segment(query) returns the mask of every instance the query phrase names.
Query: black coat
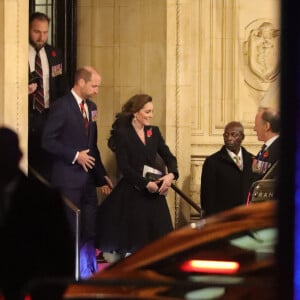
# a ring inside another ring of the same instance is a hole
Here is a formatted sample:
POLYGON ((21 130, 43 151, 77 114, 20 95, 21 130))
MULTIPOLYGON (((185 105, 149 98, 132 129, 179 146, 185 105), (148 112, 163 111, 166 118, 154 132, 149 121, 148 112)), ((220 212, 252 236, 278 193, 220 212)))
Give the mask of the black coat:
POLYGON ((147 184, 149 180, 145 179, 142 175, 144 165, 148 165, 157 169, 157 153, 161 157, 168 170, 169 173, 173 173, 176 179, 178 178, 177 161, 174 155, 170 151, 163 138, 158 127, 154 126, 145 126, 146 145, 143 144, 137 135, 132 125, 119 131, 116 135, 116 145, 117 143, 116 155, 118 167, 126 180, 141 190, 145 190, 147 184))
POLYGON ((243 167, 242 171, 239 169, 227 152, 226 148, 224 145, 219 151, 213 154, 206 159, 203 165, 201 180, 201 205, 204 210, 206 215, 208 215, 229 209, 236 206, 246 203, 248 192, 253 181, 252 165, 253 155, 247 151, 242 146, 243 167))
POLYGON ((144 126, 146 140, 145 144, 141 141, 132 125, 131 124, 117 131, 115 138, 115 151, 118 167, 122 175, 122 179, 117 184, 110 195, 107 197, 99 207, 97 217, 97 245, 101 250, 106 252, 113 251, 118 251, 123 253, 135 251, 146 244, 156 239, 173 230, 173 227, 170 214, 165 196, 154 193, 149 193, 146 187, 150 179, 143 177, 143 169, 145 165, 158 169, 157 158, 157 154, 159 154, 167 168, 168 172, 172 172, 177 180, 178 176, 177 161, 175 156, 171 153, 162 136, 158 127, 154 126, 144 126))
POLYGON ((274 162, 278 162, 274 168, 274 169, 271 174, 268 175, 268 179, 276 179, 278 176, 279 169, 280 149, 280 138, 277 138, 262 154, 258 153, 256 157, 256 159, 260 162, 255 162, 256 165, 258 165, 258 170, 256 170, 255 175, 255 180, 259 180, 263 178, 271 167, 276 163, 274 162))

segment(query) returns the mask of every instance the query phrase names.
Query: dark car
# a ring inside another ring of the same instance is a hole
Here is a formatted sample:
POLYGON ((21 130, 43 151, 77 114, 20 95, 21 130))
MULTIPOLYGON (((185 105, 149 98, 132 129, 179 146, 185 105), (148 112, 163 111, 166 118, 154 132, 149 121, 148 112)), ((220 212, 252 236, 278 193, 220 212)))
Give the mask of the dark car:
POLYGON ((95 274, 90 280, 69 285, 64 294, 64 299, 248 299, 276 299, 276 269, 275 248, 277 240, 276 211, 277 201, 265 201, 238 207, 201 220, 181 228, 150 244, 130 256, 111 265, 104 270, 95 274))
POLYGON ((267 172, 263 177, 262 179, 254 182, 253 183, 250 188, 248 196, 248 200, 247 203, 253 202, 257 202, 269 200, 274 200, 278 199, 277 183, 279 163, 278 161, 273 164, 273 165, 267 172))

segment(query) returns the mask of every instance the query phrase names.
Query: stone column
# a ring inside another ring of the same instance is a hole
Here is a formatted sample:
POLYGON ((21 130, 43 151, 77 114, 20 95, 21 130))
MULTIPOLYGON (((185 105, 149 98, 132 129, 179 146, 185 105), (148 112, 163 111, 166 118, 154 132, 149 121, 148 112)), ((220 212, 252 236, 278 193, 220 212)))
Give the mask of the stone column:
POLYGON ((4 125, 16 130, 20 138, 21 147, 24 153, 24 158, 22 162, 22 166, 26 171, 27 165, 27 145, 28 127, 27 123, 28 117, 28 32, 28 1, 20 0, 2 0, 0 3, 0 10, 2 13, 0 16, 0 63, 1 67, 0 78, 0 125, 4 125))

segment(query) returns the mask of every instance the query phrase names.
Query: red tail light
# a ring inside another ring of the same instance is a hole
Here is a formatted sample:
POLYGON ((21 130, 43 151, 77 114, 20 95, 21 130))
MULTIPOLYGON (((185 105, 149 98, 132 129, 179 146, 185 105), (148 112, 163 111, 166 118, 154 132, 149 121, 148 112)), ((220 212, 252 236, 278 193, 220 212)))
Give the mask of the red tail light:
POLYGON ((238 262, 230 261, 225 261, 205 260, 190 260, 185 262, 181 265, 180 269, 185 272, 217 273, 226 274, 231 274, 236 273, 239 269, 240 266, 238 262))

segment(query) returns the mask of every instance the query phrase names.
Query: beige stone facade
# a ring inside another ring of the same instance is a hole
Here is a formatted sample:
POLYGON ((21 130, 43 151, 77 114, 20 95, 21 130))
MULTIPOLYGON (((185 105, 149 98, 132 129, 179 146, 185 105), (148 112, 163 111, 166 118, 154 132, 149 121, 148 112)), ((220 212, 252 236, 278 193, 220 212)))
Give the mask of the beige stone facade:
MULTIPOLYGON (((244 144, 251 152, 256 153, 259 146, 253 127, 255 114, 258 106, 277 106, 279 94, 276 88, 279 78, 279 41, 280 35, 279 12, 280 0, 83 0, 78 0, 78 66, 93 65, 100 71, 103 77, 103 84, 96 99, 100 113, 98 123, 99 129, 99 144, 104 162, 115 181, 116 167, 114 157, 107 147, 106 142, 115 113, 119 111, 122 104, 134 93, 148 93, 153 97, 155 113, 153 123, 160 126, 164 136, 173 153, 177 156, 180 174, 177 185, 194 200, 199 203, 200 179, 203 160, 210 154, 218 150, 223 143, 222 133, 225 123, 234 120, 241 121, 245 127, 246 137, 244 144)), ((27 44, 28 4, 23 0, 0 1, 2 29, 0 35, 0 78, 3 84, 0 88, 1 95, 0 122, 15 127, 21 136, 22 146, 26 154, 27 124, 27 44)), ((191 209, 171 192, 168 197, 168 201, 174 221, 178 227, 189 220, 191 209)))
POLYGON ((18 0, 10 0, 8 1, 0 0, 0 20, 1 24, 0 28, 0 82, 2 83, 0 86, 0 123, 10 127, 18 132, 20 137, 21 146, 24 152, 24 159, 22 162, 22 166, 25 170, 27 165, 26 159, 27 153, 27 136, 28 98, 27 94, 28 90, 28 16, 28 5, 27 1, 18 0))

